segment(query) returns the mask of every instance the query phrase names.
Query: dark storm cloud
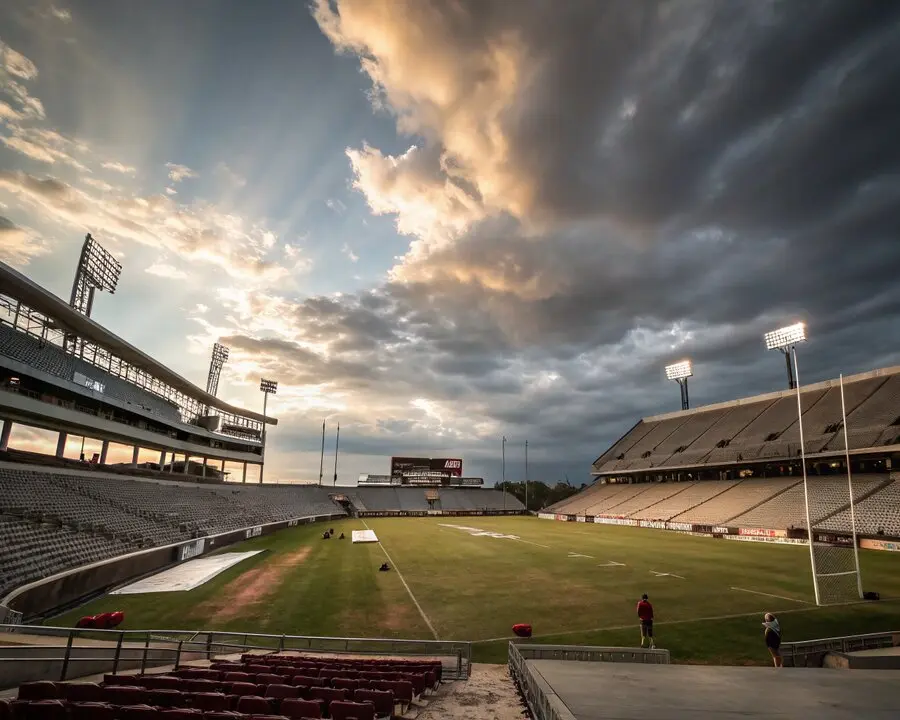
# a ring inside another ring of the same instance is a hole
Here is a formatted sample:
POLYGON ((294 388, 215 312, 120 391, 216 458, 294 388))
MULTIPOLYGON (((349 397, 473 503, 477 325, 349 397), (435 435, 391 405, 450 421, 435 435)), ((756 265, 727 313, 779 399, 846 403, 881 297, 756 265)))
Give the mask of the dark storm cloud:
MULTIPOLYGON (((332 39, 365 55, 387 101, 397 100, 402 126, 421 133, 429 150, 484 207, 483 216, 451 241, 408 256, 390 281, 373 294, 303 301, 296 315, 303 331, 348 354, 349 360, 310 361, 304 375, 365 386, 369 394, 447 401, 460 418, 488 419, 498 433, 530 438, 548 466, 581 457, 585 466, 643 415, 676 410, 678 390, 662 378, 662 365, 689 355, 697 368, 692 395, 696 405, 784 387, 783 362, 763 349, 761 333, 797 318, 809 320, 811 339, 801 354, 801 379, 813 381, 900 361, 900 239, 900 145, 895 138, 900 124, 900 6, 895 3, 796 2, 438 2, 416 3, 414 18, 395 13, 388 34, 401 45, 409 22, 434 50, 435 66, 423 67, 450 89, 469 88, 445 108, 414 101, 417 87, 400 87, 387 61, 361 37, 332 39), (518 85, 491 128, 506 150, 501 164, 461 157, 449 134, 481 82, 491 82, 501 71, 473 60, 510 36, 518 38, 518 85), (509 207, 491 208, 485 182, 499 178, 512 190, 509 207)), ((401 419, 384 417, 366 448, 390 447, 390 435, 408 436, 411 430, 401 419)), ((492 464, 493 438, 471 444, 472 456, 492 464)), ((336 1, 339 13, 370 5, 336 1)), ((378 186, 360 186, 372 202, 378 186)))

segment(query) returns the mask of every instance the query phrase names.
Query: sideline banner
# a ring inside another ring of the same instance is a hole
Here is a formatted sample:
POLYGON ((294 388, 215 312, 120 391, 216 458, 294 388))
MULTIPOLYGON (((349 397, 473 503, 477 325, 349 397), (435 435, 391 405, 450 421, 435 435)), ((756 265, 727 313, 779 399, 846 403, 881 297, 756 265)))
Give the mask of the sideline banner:
POLYGON ((804 545, 808 544, 805 539, 793 538, 789 538, 785 536, 747 535, 722 535, 726 539, 735 541, 758 542, 764 542, 778 544, 789 544, 804 545))
POLYGON ((900 541, 890 541, 868 538, 864 538, 860 540, 860 548, 867 549, 896 552, 900 552, 900 541))
POLYGON ((738 535, 744 536, 755 537, 780 538, 787 538, 787 530, 780 530, 760 528, 738 528, 738 535))

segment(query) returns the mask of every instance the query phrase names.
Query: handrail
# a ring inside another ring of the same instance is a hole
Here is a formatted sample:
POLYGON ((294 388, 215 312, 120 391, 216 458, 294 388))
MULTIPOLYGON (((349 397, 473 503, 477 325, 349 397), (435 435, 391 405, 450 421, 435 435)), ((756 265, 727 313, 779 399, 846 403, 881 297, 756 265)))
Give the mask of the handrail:
MULTIPOLYGON (((113 675, 117 673, 123 659, 140 660, 140 673, 146 672, 148 664, 158 665, 173 661, 176 669, 180 666, 184 654, 196 654, 211 659, 215 655, 261 650, 270 653, 301 650, 310 652, 452 658, 449 665, 445 663, 445 676, 449 679, 467 679, 471 672, 472 647, 470 642, 385 638, 349 638, 260 633, 196 630, 101 630, 40 626, 0 625, 0 631, 6 631, 65 638, 64 650, 60 656, 33 658, 3 657, 0 650, 0 662, 16 662, 34 660, 61 662, 60 681, 67 680, 71 663, 111 661, 113 675), (76 643, 78 638, 88 640, 109 639, 114 645, 87 646, 76 643), (92 657, 82 657, 87 648, 91 649, 92 657)), ((59 649, 61 645, 37 645, 36 649, 59 649)))
POLYGON ((783 657, 793 660, 798 657, 803 657, 831 652, 840 652, 845 653, 868 649, 876 649, 895 646, 895 638, 900 638, 900 631, 888 631, 886 632, 870 633, 832 637, 782 643, 781 650, 783 657))

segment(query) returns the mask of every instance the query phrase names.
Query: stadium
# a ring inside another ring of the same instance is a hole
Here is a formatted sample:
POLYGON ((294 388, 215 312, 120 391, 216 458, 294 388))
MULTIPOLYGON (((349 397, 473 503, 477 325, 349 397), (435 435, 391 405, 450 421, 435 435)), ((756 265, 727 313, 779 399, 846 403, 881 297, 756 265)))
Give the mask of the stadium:
MULTIPOLYGON (((120 265, 88 235, 68 302, 0 263, 0 622, 0 718, 99 717, 109 718, 434 717, 465 715, 474 706, 493 717, 519 717, 523 707, 540 720, 595 717, 618 702, 645 716, 699 703, 713 716, 770 692, 787 714, 806 712, 811 698, 827 697, 836 718, 897 708, 894 674, 873 671, 899 668, 900 475, 892 468, 900 450, 900 367, 807 385, 778 392, 692 409, 687 406, 687 367, 680 370, 684 410, 641 419, 593 463, 594 484, 576 495, 532 515, 517 499, 464 474, 463 458, 394 458, 389 475, 363 474, 355 487, 265 483, 266 427, 277 424, 264 408, 278 381, 261 378, 262 415, 218 400, 218 380, 229 350, 216 344, 204 389, 110 332, 91 317, 95 291, 115 292, 120 265), (761 619, 767 611, 781 618, 785 674, 772 677, 773 661, 762 642, 761 619), (642 592, 655 604, 656 647, 644 648, 633 609, 642 592), (13 441, 20 426, 56 433, 54 454, 20 450, 13 441), (585 690, 605 683, 637 687, 602 703, 585 690), (71 456, 72 438, 100 442, 101 452, 71 456), (132 462, 108 462, 113 448, 130 448, 132 462)), ((796 362, 795 339, 777 348, 796 362)))

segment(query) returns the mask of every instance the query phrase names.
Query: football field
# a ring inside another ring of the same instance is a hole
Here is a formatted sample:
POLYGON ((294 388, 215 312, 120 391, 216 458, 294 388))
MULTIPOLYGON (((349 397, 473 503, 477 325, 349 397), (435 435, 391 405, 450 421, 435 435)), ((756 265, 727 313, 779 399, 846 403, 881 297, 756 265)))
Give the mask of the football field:
POLYGON ((72 625, 83 615, 122 609, 126 614, 125 629, 203 629, 302 635, 474 640, 476 662, 504 662, 513 623, 531 623, 535 642, 632 646, 639 642, 634 605, 646 591, 655 606, 657 645, 671 650, 673 661, 755 665, 769 660, 762 642, 761 616, 766 610, 780 615, 785 641, 900 628, 900 556, 888 552, 860 551, 865 589, 881 592, 881 602, 817 608, 813 601, 808 547, 729 541, 648 529, 550 521, 517 517, 343 519, 333 523, 335 538, 322 540, 323 524, 302 526, 231 546, 221 552, 265 551, 241 562, 197 588, 181 592, 105 596, 46 624, 72 625), (374 529, 381 544, 351 544, 351 529, 374 529), (393 566, 389 573, 376 571, 386 560, 393 566))

